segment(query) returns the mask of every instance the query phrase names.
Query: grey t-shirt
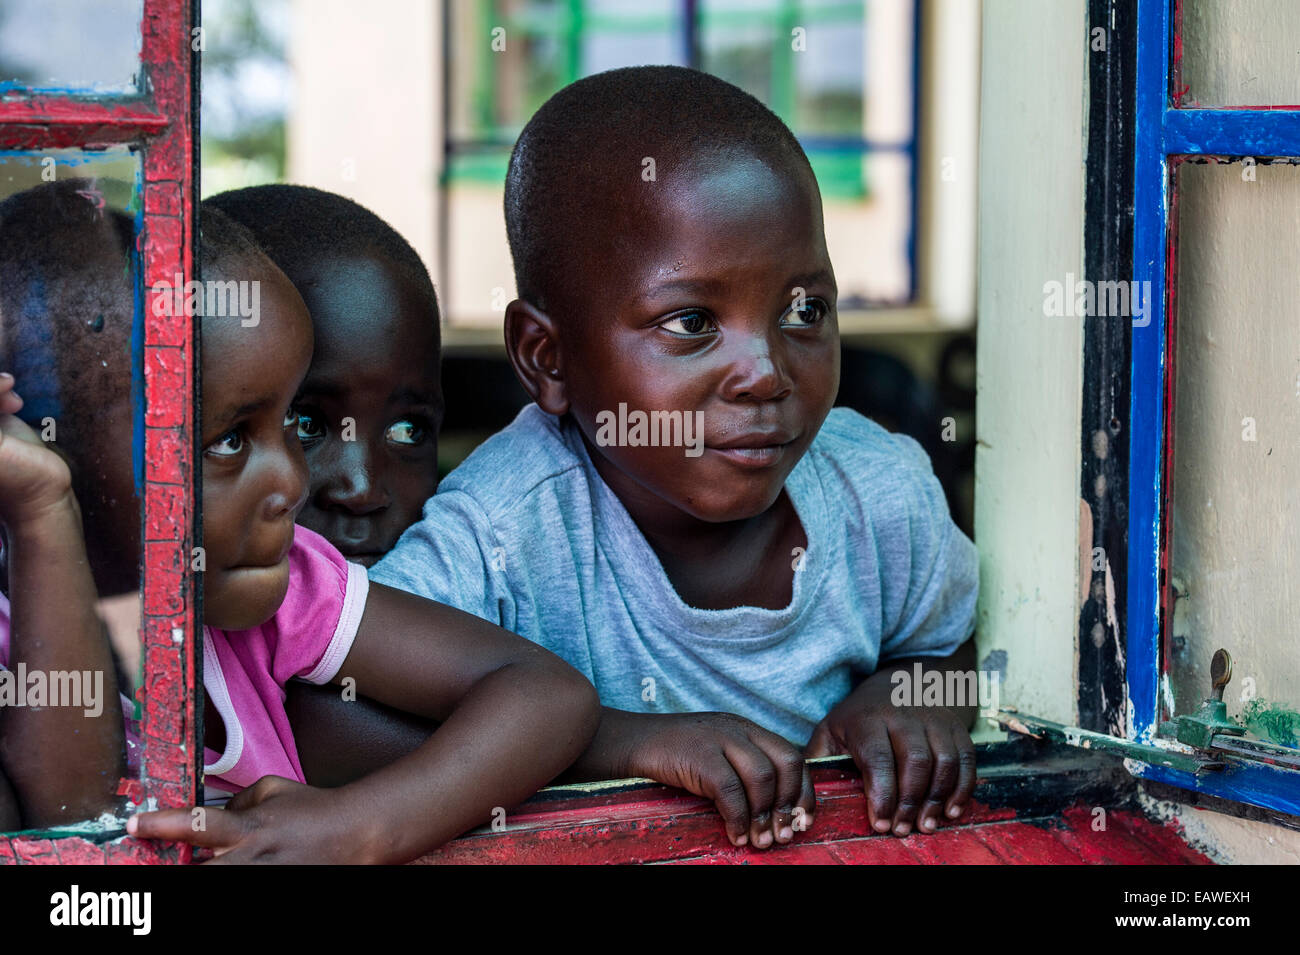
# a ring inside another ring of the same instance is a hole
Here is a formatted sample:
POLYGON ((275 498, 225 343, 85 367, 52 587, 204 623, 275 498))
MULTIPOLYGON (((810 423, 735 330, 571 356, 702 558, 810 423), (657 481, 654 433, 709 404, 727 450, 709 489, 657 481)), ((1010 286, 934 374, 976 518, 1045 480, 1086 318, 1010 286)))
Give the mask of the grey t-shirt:
POLYGON ((512 423, 473 452, 444 482, 390 554, 370 571, 373 580, 472 612, 553 651, 590 678, 608 707, 639 712, 725 711, 743 716, 800 745, 806 742, 817 722, 883 659, 906 656, 946 656, 973 632, 977 585, 976 548, 952 522, 942 490, 920 445, 848 409, 833 409, 805 456, 791 472, 786 487, 807 536, 806 554, 781 556, 795 566, 792 602, 786 608, 697 609, 682 602, 642 533, 595 470, 576 427, 529 404, 512 423))

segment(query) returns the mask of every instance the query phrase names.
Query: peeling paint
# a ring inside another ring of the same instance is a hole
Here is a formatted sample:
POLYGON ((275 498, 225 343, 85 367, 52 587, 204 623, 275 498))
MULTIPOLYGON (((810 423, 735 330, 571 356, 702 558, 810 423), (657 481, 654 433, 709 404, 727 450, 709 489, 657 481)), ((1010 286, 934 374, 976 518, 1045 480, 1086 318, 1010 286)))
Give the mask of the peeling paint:
POLYGON ((1293 748, 1300 748, 1300 713, 1264 699, 1256 699, 1248 702, 1242 710, 1242 720, 1246 727, 1266 741, 1293 748))

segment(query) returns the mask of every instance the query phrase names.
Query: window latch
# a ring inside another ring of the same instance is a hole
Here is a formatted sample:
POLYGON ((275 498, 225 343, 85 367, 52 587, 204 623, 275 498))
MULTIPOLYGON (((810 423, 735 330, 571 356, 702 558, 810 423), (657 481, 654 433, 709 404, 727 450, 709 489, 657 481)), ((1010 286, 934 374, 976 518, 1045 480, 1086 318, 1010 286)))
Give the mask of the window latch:
POLYGON ((1230 754, 1237 757, 1260 761, 1295 770, 1300 770, 1300 753, 1293 749, 1264 741, 1244 739, 1245 728, 1227 714, 1223 693, 1232 676, 1232 659, 1227 650, 1221 648, 1214 653, 1211 663, 1211 696, 1202 701, 1195 713, 1182 715, 1160 724, 1160 733, 1201 751, 1230 754))

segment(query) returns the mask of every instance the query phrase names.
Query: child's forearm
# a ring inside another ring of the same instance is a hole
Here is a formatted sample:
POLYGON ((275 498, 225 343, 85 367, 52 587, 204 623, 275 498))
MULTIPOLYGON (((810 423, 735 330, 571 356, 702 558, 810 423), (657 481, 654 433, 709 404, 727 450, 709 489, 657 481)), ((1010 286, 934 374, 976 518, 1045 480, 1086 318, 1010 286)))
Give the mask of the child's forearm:
POLYGON ((285 707, 305 779, 312 786, 336 787, 359 780, 413 752, 438 729, 438 722, 410 714, 359 695, 352 699, 344 699, 335 685, 318 686, 291 679, 286 687, 285 707))
POLYGON ((656 714, 644 714, 602 707, 599 726, 590 744, 561 776, 561 780, 568 782, 586 782, 626 778, 637 773, 633 766, 633 754, 636 750, 638 741, 652 728, 649 724, 656 719, 656 714))
POLYGON ((487 820, 496 812, 513 807, 557 777, 590 742, 600 714, 594 689, 577 674, 555 666, 514 663, 503 667, 477 682, 433 736, 411 754, 361 780, 337 790, 341 818, 335 821, 347 832, 360 834, 363 861, 385 863, 409 861, 487 820))
POLYGON ((19 664, 28 676, 27 691, 35 689, 32 677, 45 683, 49 706, 0 706, 0 766, 13 787, 25 827, 61 824, 82 819, 115 807, 118 782, 125 771, 123 724, 112 657, 102 624, 95 612, 96 593, 85 550, 79 513, 74 498, 68 493, 61 503, 8 526, 10 551, 9 584, 12 596, 11 679, 19 678, 19 664), (82 699, 67 699, 76 688, 82 699), (57 680, 55 673, 74 675, 57 680))

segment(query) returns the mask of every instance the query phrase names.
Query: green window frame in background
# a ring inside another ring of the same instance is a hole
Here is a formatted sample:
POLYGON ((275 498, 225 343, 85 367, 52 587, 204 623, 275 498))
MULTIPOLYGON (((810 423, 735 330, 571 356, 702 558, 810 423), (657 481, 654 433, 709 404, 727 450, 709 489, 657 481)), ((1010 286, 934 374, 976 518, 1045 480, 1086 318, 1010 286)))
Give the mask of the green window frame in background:
MULTIPOLYGON (((714 68, 704 41, 711 32, 770 32, 767 90, 757 90, 726 70, 711 70, 754 93, 791 127, 806 149, 826 199, 854 201, 871 197, 865 159, 875 152, 902 152, 911 159, 913 192, 912 233, 915 229, 915 175, 917 126, 919 31, 914 29, 912 57, 912 120, 908 136, 898 141, 872 142, 863 136, 863 102, 852 130, 841 129, 831 133, 810 130, 799 114, 798 76, 791 41, 793 28, 856 23, 868 29, 866 4, 861 0, 828 0, 824 3, 784 0, 766 8, 716 9, 705 0, 678 0, 663 12, 607 13, 592 9, 591 0, 558 0, 551 5, 531 4, 523 6, 498 0, 448 6, 448 17, 467 16, 478 19, 472 34, 484 41, 469 51, 453 48, 456 31, 447 24, 448 62, 461 55, 473 56, 472 89, 459 90, 455 70, 448 70, 448 97, 468 97, 468 129, 447 131, 443 187, 469 183, 498 185, 504 181, 510 148, 528 115, 557 90, 587 74, 583 67, 583 41, 595 35, 641 36, 675 34, 676 63, 700 69, 714 68), (549 43, 556 54, 554 81, 527 89, 520 116, 504 120, 499 114, 502 80, 489 43, 493 28, 504 27, 508 43, 549 43)), ((909 243, 914 274, 914 242, 909 243)))

